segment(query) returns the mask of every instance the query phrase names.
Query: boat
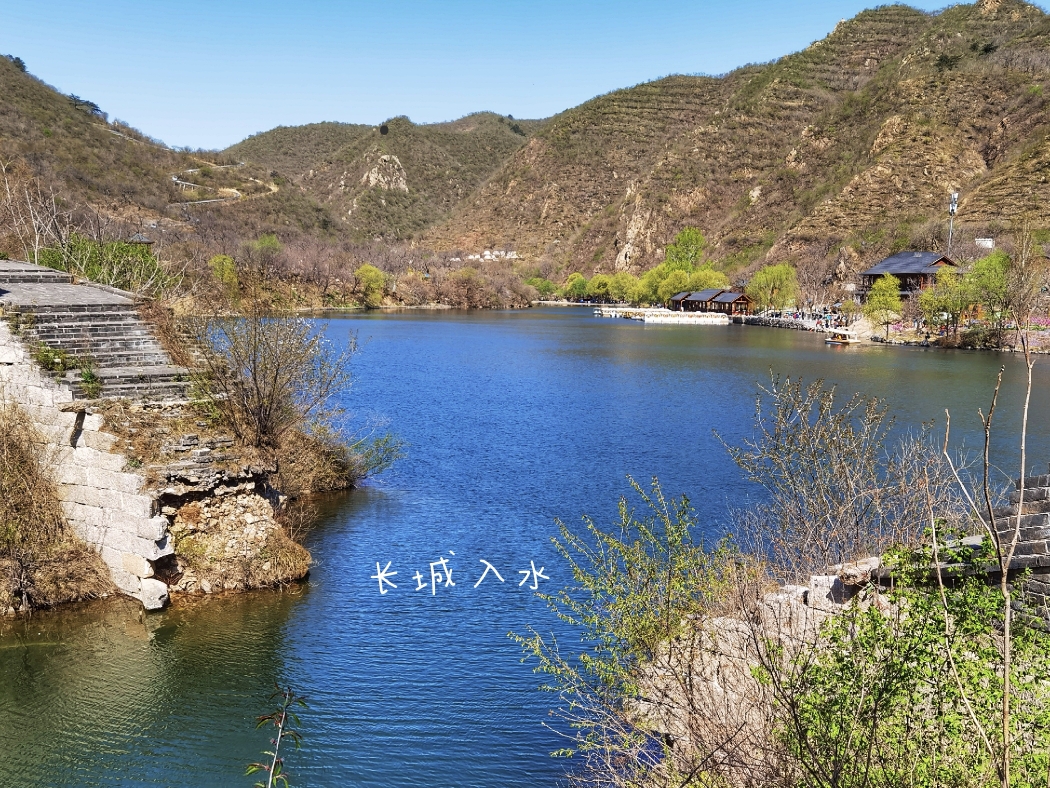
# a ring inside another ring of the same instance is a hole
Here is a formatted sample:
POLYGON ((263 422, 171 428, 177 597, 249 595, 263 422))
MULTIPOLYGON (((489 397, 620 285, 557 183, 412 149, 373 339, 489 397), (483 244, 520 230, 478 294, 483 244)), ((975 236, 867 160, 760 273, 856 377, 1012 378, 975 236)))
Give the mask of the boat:
POLYGON ((860 343, 861 339, 856 332, 848 329, 840 328, 828 329, 825 339, 826 344, 837 345, 846 345, 860 343))

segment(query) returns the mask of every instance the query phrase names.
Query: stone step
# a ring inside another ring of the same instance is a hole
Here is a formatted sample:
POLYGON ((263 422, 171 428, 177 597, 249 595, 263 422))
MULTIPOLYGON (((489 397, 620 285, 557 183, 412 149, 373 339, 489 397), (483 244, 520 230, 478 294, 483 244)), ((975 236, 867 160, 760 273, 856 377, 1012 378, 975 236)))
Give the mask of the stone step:
POLYGON ((71 352, 75 349, 89 350, 93 348, 104 349, 116 349, 121 348, 137 350, 141 349, 160 350, 162 347, 158 341, 149 334, 141 334, 129 337, 117 335, 107 335, 98 337, 86 335, 77 335, 58 337, 27 336, 30 345, 34 344, 32 340, 51 347, 60 347, 71 352))
POLYGON ((166 365, 170 361, 167 356, 161 353, 144 354, 122 353, 109 353, 78 359, 97 373, 99 369, 153 367, 166 365))
POLYGON ((103 315, 87 314, 66 315, 53 319, 49 318, 43 319, 37 315, 26 316, 21 314, 20 323, 24 331, 38 331, 42 332, 65 331, 79 331, 87 329, 110 330, 130 329, 135 327, 148 328, 138 316, 118 313, 108 313, 103 315))
MULTIPOLYGON (((1041 488, 1026 488, 1024 492, 1024 498, 1026 507, 1029 502, 1048 500, 1050 498, 1050 488, 1043 487, 1041 488)), ((1009 499, 1010 503, 1015 505, 1020 502, 1020 491, 1010 492, 1009 499)))
MULTIPOLYGON (((153 364, 149 365, 98 368, 93 371, 100 381, 99 396, 103 398, 116 398, 165 400, 186 399, 186 394, 190 384, 188 370, 168 364, 153 364)), ((70 386, 75 398, 81 399, 89 398, 79 371, 70 371, 60 380, 70 386)))
MULTIPOLYGON (((36 343, 64 351, 90 366, 99 383, 98 395, 105 398, 124 398, 140 400, 185 400, 190 383, 190 370, 171 364, 170 358, 147 324, 140 318, 134 302, 118 295, 104 294, 79 286, 62 283, 54 286, 27 284, 20 290, 12 286, 9 309, 26 316, 22 323, 22 339, 31 346, 36 343)), ((81 369, 72 369, 60 377, 78 399, 88 398, 81 369)), ((30 271, 28 275, 38 276, 47 282, 58 282, 52 274, 30 271)), ((14 276, 23 276, 23 271, 7 271, 14 276)))
POLYGON ((125 321, 132 322, 140 320, 136 312, 122 305, 104 305, 89 305, 89 308, 73 311, 63 307, 61 311, 47 311, 43 312, 21 306, 10 311, 16 311, 23 315, 31 315, 31 324, 40 325, 60 325, 72 322, 78 323, 89 322, 107 323, 117 321, 125 321))
POLYGON ((109 342, 122 341, 133 342, 156 341, 152 334, 144 329, 132 331, 109 331, 99 332, 87 330, 81 331, 53 332, 24 332, 23 336, 48 344, 54 343, 73 344, 80 342, 109 342))
POLYGON ((122 339, 115 337, 108 337, 94 340, 82 338, 40 341, 28 343, 31 347, 36 344, 63 350, 70 354, 88 356, 97 355, 103 352, 164 352, 162 346, 151 338, 144 338, 122 339))
MULTIPOLYGON (((188 387, 186 383, 168 382, 141 384, 103 384, 99 393, 99 398, 106 399, 124 399, 152 401, 185 401, 189 399, 187 392, 188 387)), ((74 399, 91 399, 79 383, 70 386, 74 399)))
POLYGON ((34 315, 28 325, 42 329, 62 328, 72 326, 96 326, 100 328, 139 325, 144 325, 143 321, 135 313, 109 312, 107 313, 72 313, 67 315, 47 316, 34 315))
MULTIPOLYGON (((1023 486, 1026 490, 1050 487, 1050 474, 1043 474, 1023 479, 1023 486)), ((1020 489, 1022 485, 1019 480, 1014 482, 1015 489, 1020 489)))
POLYGON ((102 315, 114 312, 122 312, 126 314, 137 314, 134 305, 123 301, 124 302, 82 303, 45 304, 37 303, 29 303, 15 304, 14 308, 21 312, 30 312, 41 316, 52 315, 58 316, 65 315, 76 315, 90 313, 102 315))
POLYGON ((73 277, 66 273, 58 271, 38 272, 23 271, 21 272, 7 272, 0 275, 0 286, 7 284, 42 283, 50 283, 71 284, 73 281, 73 277))
POLYGON ((106 339, 126 337, 131 339, 142 338, 153 338, 153 334, 143 325, 122 329, 98 329, 87 326, 72 327, 62 330, 28 330, 23 332, 24 335, 33 336, 42 341, 55 340, 72 340, 90 338, 106 339))
POLYGON ((111 340, 93 342, 81 340, 60 342, 47 342, 42 344, 50 348, 64 351, 69 354, 86 359, 94 358, 98 359, 106 354, 115 353, 144 354, 164 354, 163 348, 157 343, 149 340, 131 341, 111 340))
MULTIPOLYGON (((1044 498, 1030 500, 1027 495, 1028 491, 1026 489, 1026 496, 1023 506, 1022 515, 1028 515, 1045 513, 1050 512, 1050 499, 1044 498)), ((1011 505, 993 509, 994 516, 998 519, 1004 519, 1015 517, 1018 512, 1017 501, 1011 505)))
MULTIPOLYGON (((149 365, 134 365, 103 367, 95 368, 94 372, 100 378, 106 381, 129 381, 171 379, 182 377, 188 377, 190 371, 186 368, 168 364, 153 364, 149 365)), ((69 372, 65 374, 69 380, 79 379, 79 373, 69 372)))

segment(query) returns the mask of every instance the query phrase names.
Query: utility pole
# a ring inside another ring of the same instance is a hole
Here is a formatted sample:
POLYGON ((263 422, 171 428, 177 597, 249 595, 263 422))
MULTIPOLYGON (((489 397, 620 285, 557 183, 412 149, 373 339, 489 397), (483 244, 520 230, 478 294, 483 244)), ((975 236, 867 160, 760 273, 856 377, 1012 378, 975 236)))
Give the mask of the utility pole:
POLYGON ((946 256, 950 257, 953 234, 953 227, 954 217, 957 213, 959 192, 952 192, 950 197, 949 210, 949 232, 946 256))

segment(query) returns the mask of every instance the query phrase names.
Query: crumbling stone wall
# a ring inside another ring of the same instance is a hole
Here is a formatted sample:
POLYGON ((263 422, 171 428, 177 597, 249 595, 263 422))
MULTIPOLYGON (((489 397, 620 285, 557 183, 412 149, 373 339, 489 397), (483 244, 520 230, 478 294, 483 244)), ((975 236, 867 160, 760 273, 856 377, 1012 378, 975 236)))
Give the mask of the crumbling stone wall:
POLYGON ((269 585, 302 578, 308 572, 310 554, 286 536, 274 517, 275 494, 265 485, 269 469, 240 464, 230 451, 234 441, 225 437, 200 438, 195 434, 172 435, 165 425, 183 413, 183 403, 148 403, 131 406, 152 425, 148 440, 160 443, 160 463, 147 466, 129 461, 119 437, 106 429, 103 408, 84 400, 74 401, 73 390, 42 372, 8 326, 0 319, 0 393, 19 404, 46 442, 45 453, 54 460, 56 485, 66 519, 77 536, 100 553, 118 590, 140 600, 147 609, 159 609, 169 602, 169 590, 204 592, 269 585), (175 555, 181 543, 186 555, 175 555))
POLYGON ((75 401, 71 389, 44 374, 4 322, 0 321, 0 394, 18 403, 47 443, 47 449, 55 464, 55 481, 66 519, 78 537, 99 551, 118 590, 141 600, 147 609, 161 608, 168 600, 168 585, 153 578, 153 563, 174 552, 167 534, 168 520, 158 514, 155 500, 145 488, 145 477, 127 468, 124 456, 112 451, 116 438, 102 430, 102 417, 75 401))

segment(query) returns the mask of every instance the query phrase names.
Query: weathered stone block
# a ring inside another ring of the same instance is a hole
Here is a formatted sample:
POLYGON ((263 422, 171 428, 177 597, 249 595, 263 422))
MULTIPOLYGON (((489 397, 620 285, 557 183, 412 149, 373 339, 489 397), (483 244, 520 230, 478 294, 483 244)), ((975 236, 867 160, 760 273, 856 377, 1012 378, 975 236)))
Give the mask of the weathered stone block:
MULTIPOLYGON (((1022 528, 1019 533, 1019 541, 1024 542, 1045 541, 1050 539, 1050 527, 1032 527, 1028 528, 1022 528)), ((1007 531, 1006 538, 1007 544, 1012 538, 1012 533, 1007 531)))
POLYGON ((77 466, 69 464, 63 464, 58 466, 55 470, 54 481, 59 485, 86 485, 88 480, 88 469, 82 466, 77 466))
POLYGON ((844 585, 838 575, 831 575, 819 576, 811 576, 807 597, 808 606, 816 609, 828 611, 836 611, 856 594, 857 587, 844 585))
POLYGON ((1015 556, 1042 555, 1047 554, 1047 543, 1044 541, 1038 541, 1034 542, 1029 542, 1021 543, 1016 546, 1015 552, 1015 556))
POLYGON ((119 500, 119 510, 123 512, 137 517, 150 518, 155 514, 154 509, 155 503, 151 496, 147 495, 139 495, 123 493, 114 494, 119 500))
POLYGON ((845 586, 863 586, 870 582, 873 576, 882 565, 881 558, 877 557, 872 557, 844 564, 838 567, 837 576, 845 586))
POLYGON ((86 424, 87 419, 85 419, 85 425, 78 442, 78 447, 83 446, 105 452, 110 452, 117 441, 116 437, 112 435, 95 431, 89 431, 86 424))
POLYGON ((61 501, 63 511, 67 519, 74 523, 82 523, 88 526, 103 527, 107 524, 108 519, 104 510, 98 507, 89 506, 69 501, 61 501))
MULTIPOLYGON (((1025 501, 1038 501, 1050 498, 1050 487, 1041 487, 1043 488, 1026 489, 1024 495, 1025 501)), ((1010 492, 1009 499, 1010 503, 1015 504, 1020 503, 1020 491, 1010 492)))
POLYGON ((114 566, 110 563, 109 567, 112 581, 121 592, 133 596, 137 596, 141 589, 142 579, 131 573, 124 570, 122 566, 114 566))
POLYGON ((77 484, 64 484, 57 487, 58 500, 100 508, 104 508, 107 502, 106 498, 100 490, 93 486, 77 484))
MULTIPOLYGON (((1026 477, 1023 481, 1023 485, 1025 489, 1034 488, 1041 488, 1050 487, 1050 474, 1044 474, 1030 477, 1026 477)), ((1014 485, 1016 489, 1020 489, 1021 485, 1020 481, 1015 481, 1014 485)))
POLYGON ((141 538, 134 533, 113 529, 108 529, 105 534, 104 545, 106 549, 138 555, 153 562, 164 556, 172 554, 174 551, 168 538, 155 541, 141 538))
POLYGON ((152 578, 142 579, 140 592, 136 596, 143 604, 145 610, 159 610, 166 606, 169 600, 168 588, 167 585, 160 581, 152 578))
POLYGON ((144 483, 144 478, 137 474, 97 468, 87 468, 87 485, 103 490, 134 495, 139 493, 144 483))
POLYGON ((1016 554, 1011 565, 1013 569, 1023 569, 1050 566, 1050 555, 1044 554, 1016 554))
POLYGON ((63 412, 51 406, 41 406, 33 404, 20 404, 23 410, 31 420, 38 424, 65 428, 67 437, 75 422, 76 414, 63 412))
POLYGON ((129 553, 122 553, 122 567, 127 571, 141 578, 145 578, 152 577, 154 573, 153 565, 147 560, 141 556, 129 553))
POLYGON ((74 449, 72 462, 92 468, 116 471, 122 471, 126 461, 122 455, 113 454, 85 446, 74 449))
POLYGON ((159 515, 148 519, 140 521, 137 527, 137 535, 141 538, 156 542, 166 537, 169 524, 167 518, 159 515))
POLYGON ((25 352, 20 348, 4 343, 0 345, 0 364, 11 365, 26 362, 25 352))
POLYGON ((1011 534, 1017 525, 1019 518, 1021 529, 1046 527, 1050 526, 1050 514, 1044 513, 1036 514, 1023 514, 1018 518, 1014 517, 998 520, 996 524, 1000 534, 1011 534))

